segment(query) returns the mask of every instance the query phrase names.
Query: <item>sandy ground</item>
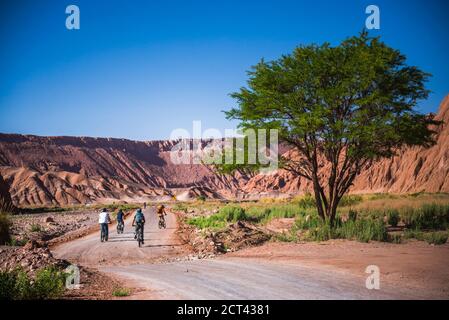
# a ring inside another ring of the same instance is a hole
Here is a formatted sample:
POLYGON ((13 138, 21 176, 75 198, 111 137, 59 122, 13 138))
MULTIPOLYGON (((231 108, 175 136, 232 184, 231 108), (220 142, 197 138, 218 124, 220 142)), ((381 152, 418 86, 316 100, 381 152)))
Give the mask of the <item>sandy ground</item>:
POLYGON ((13 221, 11 232, 13 237, 18 240, 29 239, 44 241, 54 241, 67 235, 73 233, 81 233, 89 228, 97 225, 98 213, 93 211, 81 210, 83 211, 63 212, 55 212, 12 215, 12 223, 13 221), (32 226, 37 227, 41 230, 38 231, 33 231, 32 226))
POLYGON ((274 261, 286 264, 299 264, 305 266, 339 272, 360 277, 366 277, 365 270, 368 265, 375 265, 379 267, 381 276, 381 283, 411 291, 419 291, 423 297, 449 299, 449 244, 438 246, 430 245, 424 242, 412 240, 404 244, 381 243, 377 242, 365 243, 343 240, 335 240, 319 243, 310 242, 297 244, 271 242, 259 247, 245 249, 228 255, 230 257, 261 261, 274 261))
POLYGON ((169 214, 167 218, 167 230, 158 230, 156 217, 153 209, 146 209, 145 214, 148 222, 145 234, 146 243, 143 248, 138 248, 128 219, 126 223, 125 234, 119 236, 111 227, 110 242, 100 243, 98 233, 60 245, 55 249, 55 256, 95 268, 121 281, 124 285, 134 288, 136 293, 129 299, 398 299, 418 299, 439 298, 448 299, 449 273, 449 245, 433 246, 420 242, 412 242, 405 244, 372 243, 366 244, 350 241, 331 241, 323 243, 311 243, 295 244, 271 242, 259 247, 250 248, 212 259, 190 261, 185 259, 173 262, 172 258, 185 256, 189 253, 176 235, 177 226, 175 215, 169 214), (368 290, 365 286, 366 275, 365 268, 369 265, 376 265, 380 268, 381 278, 381 290, 368 290))

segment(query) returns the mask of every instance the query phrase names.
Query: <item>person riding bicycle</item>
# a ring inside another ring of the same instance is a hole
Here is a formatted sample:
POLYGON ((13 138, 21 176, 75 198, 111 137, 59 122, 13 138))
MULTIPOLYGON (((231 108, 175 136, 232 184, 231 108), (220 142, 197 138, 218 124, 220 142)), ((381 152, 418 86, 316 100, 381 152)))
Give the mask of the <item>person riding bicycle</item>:
POLYGON ((167 215, 167 214, 165 210, 165 206, 161 204, 161 205, 158 206, 156 211, 158 215, 160 221, 161 220, 165 222, 165 217, 163 217, 167 215))
POLYGON ((122 210, 123 209, 119 209, 119 210, 116 217, 117 221, 117 225, 121 225, 124 226, 124 214, 122 210))
POLYGON ((99 215, 99 219, 98 221, 100 225, 101 229, 101 232, 104 236, 104 240, 107 241, 108 241, 108 224, 111 222, 109 214, 106 208, 103 208, 99 215))
MULTIPOLYGON (((136 212, 133 219, 132 226, 135 226, 135 239, 137 239, 138 232, 142 232, 142 236, 144 233, 144 231, 145 217, 141 209, 139 207, 136 212)), ((142 243, 144 243, 144 239, 142 239, 142 243)))

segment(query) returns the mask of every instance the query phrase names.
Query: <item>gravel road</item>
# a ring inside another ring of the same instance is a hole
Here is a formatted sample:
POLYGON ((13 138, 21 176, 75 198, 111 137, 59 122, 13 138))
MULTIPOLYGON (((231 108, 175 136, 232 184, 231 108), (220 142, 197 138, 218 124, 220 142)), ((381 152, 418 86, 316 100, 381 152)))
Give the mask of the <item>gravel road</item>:
POLYGON ((120 277, 127 280, 130 285, 144 289, 141 295, 136 297, 140 299, 208 299, 216 300, 237 299, 337 299, 417 299, 422 298, 414 292, 399 290, 389 287, 381 288, 381 290, 368 290, 365 286, 365 278, 342 273, 302 266, 298 264, 286 264, 269 261, 261 261, 257 259, 227 258, 223 257, 218 259, 189 261, 165 264, 137 265, 101 268, 100 270, 120 277))
POLYGON ((124 234, 118 235, 114 227, 110 229, 110 241, 102 244, 97 233, 55 247, 55 256, 98 269, 121 279, 130 287, 140 288, 132 298, 141 299, 307 299, 421 299, 419 292, 380 285, 382 290, 368 290, 365 286, 365 275, 356 276, 352 274, 321 268, 306 266, 299 261, 288 263, 267 259, 228 257, 224 256, 214 259, 160 263, 153 263, 164 258, 186 255, 185 249, 176 235, 177 222, 173 214, 167 215, 167 229, 160 230, 157 225, 157 219, 153 208, 146 208, 145 213, 147 221, 145 232, 145 246, 138 249, 131 226, 132 217, 127 219, 124 234))

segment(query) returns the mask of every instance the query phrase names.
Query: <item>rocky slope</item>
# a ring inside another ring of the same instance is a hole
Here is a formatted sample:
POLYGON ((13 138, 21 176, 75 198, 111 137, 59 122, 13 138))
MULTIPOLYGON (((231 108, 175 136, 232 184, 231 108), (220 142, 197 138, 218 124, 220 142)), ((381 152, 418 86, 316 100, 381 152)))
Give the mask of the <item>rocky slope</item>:
POLYGON ((141 142, 122 139, 26 136, 11 134, 0 134, 0 173, 8 183, 14 202, 23 206, 32 205, 46 205, 85 204, 95 202, 112 202, 118 199, 128 201, 168 200, 177 195, 186 200, 202 195, 214 198, 220 198, 234 190, 238 190, 240 181, 236 178, 218 175, 209 166, 201 165, 173 164, 170 158, 170 151, 176 141, 161 141, 141 142))
MULTIPOLYGON (((248 199, 266 196, 283 196, 310 191, 310 183, 281 170, 268 174, 248 175, 238 173, 232 176, 219 175, 209 167, 201 164, 181 165, 173 164, 170 158, 170 151, 177 141, 156 141, 144 142, 119 139, 76 137, 44 137, 9 134, 0 134, 0 173, 9 185, 13 202, 21 206, 36 205, 52 205, 83 204, 96 202, 168 200, 175 198, 182 200, 193 199, 202 194, 209 198, 231 198, 248 199)), ((356 180, 351 192, 367 193, 372 192, 393 192, 397 193, 426 191, 431 192, 449 192, 449 95, 441 104, 437 118, 445 122, 439 129, 436 145, 427 149, 418 147, 405 149, 392 159, 384 159, 362 173, 356 180)))
POLYGON ((11 196, 9 190, 9 186, 4 180, 2 176, 0 174, 0 212, 4 212, 2 211, 8 212, 15 211, 15 207, 13 206, 11 196))

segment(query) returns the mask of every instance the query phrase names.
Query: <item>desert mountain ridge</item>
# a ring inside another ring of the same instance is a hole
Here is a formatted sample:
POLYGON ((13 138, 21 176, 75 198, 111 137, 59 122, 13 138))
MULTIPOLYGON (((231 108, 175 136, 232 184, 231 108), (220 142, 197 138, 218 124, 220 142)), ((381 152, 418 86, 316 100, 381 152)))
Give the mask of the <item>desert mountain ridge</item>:
MULTIPOLYGON (((8 187, 13 203, 19 206, 63 205, 98 203, 118 201, 146 201, 189 200, 201 195, 217 199, 257 199, 263 197, 284 197, 303 193, 311 190, 310 182, 281 169, 267 174, 247 174, 221 175, 208 166, 200 164, 173 164, 170 159, 170 150, 177 141, 136 141, 112 138, 68 137, 42 137, 38 136, 0 133, 0 176, 4 177, 0 181, 0 185, 3 195, 8 187)), ((435 119, 445 122, 438 129, 435 145, 429 148, 417 147, 405 148, 391 159, 383 159, 360 174, 350 191, 354 193, 391 192, 395 193, 425 192, 449 192, 449 94, 441 104, 435 119)))

